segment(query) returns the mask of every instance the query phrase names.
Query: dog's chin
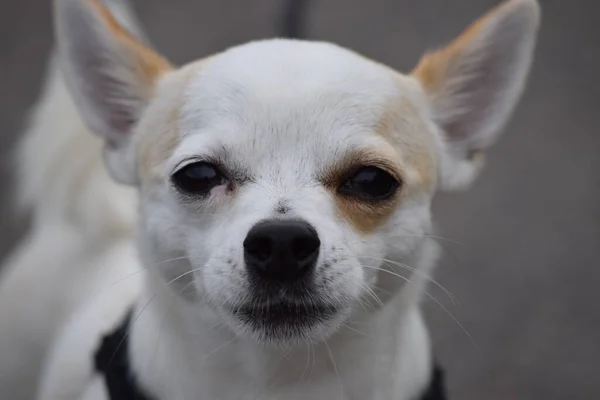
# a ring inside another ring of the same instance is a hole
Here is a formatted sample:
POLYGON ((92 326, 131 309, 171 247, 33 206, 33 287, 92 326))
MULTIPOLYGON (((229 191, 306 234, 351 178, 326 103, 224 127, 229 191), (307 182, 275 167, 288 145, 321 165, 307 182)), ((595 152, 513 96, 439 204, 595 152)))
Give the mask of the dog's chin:
POLYGON ((285 346, 319 342, 327 339, 339 328, 347 317, 349 311, 344 307, 325 304, 312 305, 298 304, 286 302, 280 302, 275 304, 263 305, 254 305, 250 303, 236 307, 230 307, 225 311, 227 315, 226 320, 233 330, 240 336, 247 337, 261 344, 269 344, 279 346, 285 346))

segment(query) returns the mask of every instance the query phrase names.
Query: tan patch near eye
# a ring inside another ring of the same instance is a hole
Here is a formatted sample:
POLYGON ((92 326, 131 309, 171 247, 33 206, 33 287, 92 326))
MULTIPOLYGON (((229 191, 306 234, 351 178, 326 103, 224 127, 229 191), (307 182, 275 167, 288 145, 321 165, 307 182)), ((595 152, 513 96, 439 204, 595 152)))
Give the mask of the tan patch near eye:
POLYGON ((398 202, 397 198, 376 203, 366 203, 356 199, 336 195, 335 199, 337 209, 342 217, 352 225, 359 232, 367 234, 374 231, 378 227, 382 226, 395 210, 398 202))
POLYGON ((376 149, 367 151, 359 151, 349 154, 332 166, 329 170, 325 172, 322 178, 325 187, 329 189, 334 197, 338 214, 358 231, 367 234, 384 224, 385 222, 396 209, 401 197, 403 179, 400 174, 400 161, 396 156, 385 149, 376 149), (401 182, 398 191, 389 199, 378 201, 367 201, 339 193, 338 189, 346 179, 350 178, 352 173, 362 166, 374 166, 384 170, 401 182))
POLYGON ((176 105, 168 114, 167 120, 163 123, 161 128, 155 126, 154 129, 158 129, 157 133, 144 135, 140 143, 139 171, 142 178, 142 182, 148 183, 153 181, 155 182, 162 179, 163 169, 165 162, 172 153, 179 142, 179 128, 178 124, 180 113, 180 106, 176 105))
POLYGON ((138 129, 139 157, 139 172, 143 183, 157 182, 162 180, 164 176, 164 165, 178 144, 180 139, 179 121, 184 101, 185 92, 190 82, 201 68, 208 62, 210 58, 205 58, 185 66, 167 77, 168 81, 163 83, 166 87, 163 91, 162 98, 156 100, 158 104, 154 104, 152 109, 147 112, 148 117, 144 119, 138 129))
POLYGON ((98 0, 88 0, 89 4, 94 8, 98 16, 113 35, 127 49, 129 54, 134 58, 135 65, 138 75, 144 79, 149 86, 152 86, 157 79, 173 68, 168 61, 153 50, 143 44, 135 38, 122 26, 118 22, 108 8, 98 0))
POLYGON ((437 180, 436 144, 432 135, 417 108, 410 100, 403 98, 395 98, 388 102, 373 129, 381 136, 395 149, 402 161, 404 170, 403 172, 406 189, 413 190, 432 190, 437 180))

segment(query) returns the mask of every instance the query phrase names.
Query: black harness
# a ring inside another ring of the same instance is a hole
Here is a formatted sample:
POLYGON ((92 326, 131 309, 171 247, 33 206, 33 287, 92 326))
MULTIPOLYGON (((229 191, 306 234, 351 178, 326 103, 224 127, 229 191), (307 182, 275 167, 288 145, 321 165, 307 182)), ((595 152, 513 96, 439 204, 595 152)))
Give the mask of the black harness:
MULTIPOLYGON (((135 378, 130 368, 129 357, 129 338, 128 334, 131 324, 131 311, 117 329, 103 337, 101 344, 95 355, 95 368, 99 374, 103 375, 109 396, 109 400, 158 400, 142 391, 135 378)), ((430 384, 426 391, 418 400, 447 400, 446 389, 445 389, 443 372, 440 367, 436 364, 434 368, 430 384)))
POLYGON ((103 376, 107 389, 109 400, 156 400, 143 392, 137 383, 133 373, 130 368, 129 357, 129 331, 131 324, 131 312, 129 312, 126 317, 117 329, 103 337, 101 344, 95 355, 95 368, 97 372, 103 376))
POLYGON ((425 393, 422 395, 420 400, 448 400, 447 392, 445 386, 444 372, 443 371, 438 363, 435 363, 433 373, 431 378, 430 383, 425 393))

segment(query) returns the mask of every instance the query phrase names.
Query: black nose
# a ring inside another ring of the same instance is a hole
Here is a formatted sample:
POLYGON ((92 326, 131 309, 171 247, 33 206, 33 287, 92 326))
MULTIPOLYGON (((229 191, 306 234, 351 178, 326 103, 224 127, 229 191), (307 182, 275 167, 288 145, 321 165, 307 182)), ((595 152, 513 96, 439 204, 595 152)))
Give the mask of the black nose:
POLYGON ((259 223, 250 230, 243 244, 245 253, 245 260, 248 270, 264 279, 280 281, 292 281, 300 278, 313 270, 319 253, 320 241, 316 231, 311 225, 302 221, 290 221, 268 220, 259 223))

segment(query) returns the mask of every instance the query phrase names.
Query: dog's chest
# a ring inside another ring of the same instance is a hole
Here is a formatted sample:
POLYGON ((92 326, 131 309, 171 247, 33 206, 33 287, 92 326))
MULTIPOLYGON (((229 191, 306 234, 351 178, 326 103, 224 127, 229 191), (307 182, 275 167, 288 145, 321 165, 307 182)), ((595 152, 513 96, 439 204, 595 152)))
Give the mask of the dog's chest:
MULTIPOLYGON (((310 400, 324 398, 335 400, 447 400, 441 371, 436 367, 427 388, 416 396, 394 387, 393 378, 389 374, 381 374, 381 380, 363 379, 359 376, 349 380, 341 377, 337 365, 327 369, 313 364, 314 360, 308 355, 299 375, 299 365, 293 365, 294 361, 282 357, 274 368, 267 373, 253 376, 241 373, 239 366, 232 365, 225 360, 201 371, 195 380, 186 379, 175 385, 142 388, 129 360, 129 342, 127 333, 130 328, 130 316, 128 316, 119 327, 104 337, 96 353, 95 362, 96 371, 102 375, 109 400, 234 400, 245 399, 286 400, 310 400)), ((177 380, 177 374, 172 370, 172 379, 177 380)))

